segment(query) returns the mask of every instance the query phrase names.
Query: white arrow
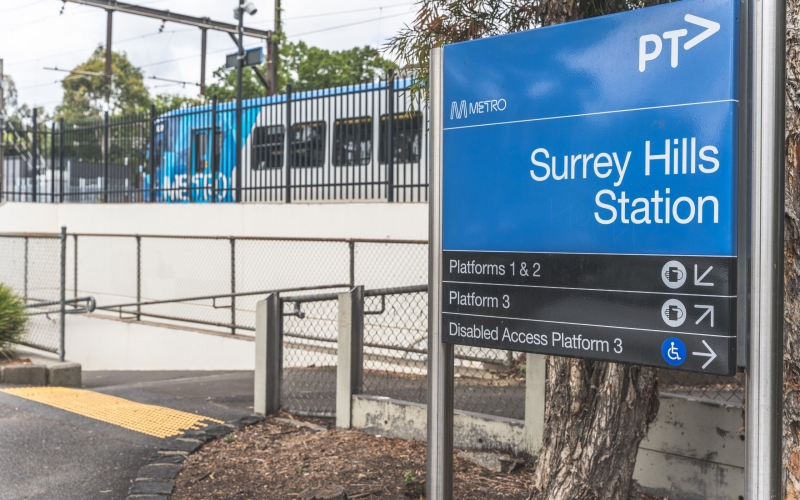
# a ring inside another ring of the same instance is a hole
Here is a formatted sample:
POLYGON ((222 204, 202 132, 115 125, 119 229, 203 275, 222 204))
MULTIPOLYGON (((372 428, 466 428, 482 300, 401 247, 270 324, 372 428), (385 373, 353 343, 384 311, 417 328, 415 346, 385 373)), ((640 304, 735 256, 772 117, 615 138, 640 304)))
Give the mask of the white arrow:
POLYGON ((719 23, 696 16, 687 13, 684 18, 687 22, 706 28, 703 32, 687 41, 684 45, 684 50, 689 50, 719 31, 720 27, 719 23))
POLYGON ((707 357, 709 358, 701 368, 704 369, 717 357, 716 353, 712 350, 705 340, 702 340, 703 345, 708 349, 708 352, 694 352, 691 354, 698 356, 707 357))
POLYGON ((697 286, 713 286, 713 283, 707 283, 701 282, 710 272, 713 268, 711 265, 698 279, 698 267, 695 263, 694 268, 694 277, 695 275, 694 284, 697 286))
POLYGON ((714 307, 709 305, 696 305, 693 307, 697 308, 706 309, 706 310, 696 322, 698 325, 706 316, 710 314, 710 326, 714 327, 714 307))

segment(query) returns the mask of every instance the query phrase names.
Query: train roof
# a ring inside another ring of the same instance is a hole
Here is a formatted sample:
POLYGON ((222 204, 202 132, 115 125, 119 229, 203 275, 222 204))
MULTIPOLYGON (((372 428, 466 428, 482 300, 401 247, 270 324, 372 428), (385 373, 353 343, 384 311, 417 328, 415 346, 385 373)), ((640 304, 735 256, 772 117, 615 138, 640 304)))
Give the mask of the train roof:
MULTIPOLYGON (((295 101, 370 91, 387 89, 387 81, 375 82, 296 92, 292 92, 292 100, 295 101)), ((248 99, 242 100, 242 108, 248 108, 286 102, 286 93, 273 96, 248 99)), ((159 118, 166 118, 212 110, 212 105, 203 105, 201 106, 179 108, 162 114, 159 118)), ((413 78, 396 78, 394 82, 394 89, 406 89, 412 82, 413 78)), ((224 111, 235 110, 237 101, 217 102, 217 111, 224 111)))

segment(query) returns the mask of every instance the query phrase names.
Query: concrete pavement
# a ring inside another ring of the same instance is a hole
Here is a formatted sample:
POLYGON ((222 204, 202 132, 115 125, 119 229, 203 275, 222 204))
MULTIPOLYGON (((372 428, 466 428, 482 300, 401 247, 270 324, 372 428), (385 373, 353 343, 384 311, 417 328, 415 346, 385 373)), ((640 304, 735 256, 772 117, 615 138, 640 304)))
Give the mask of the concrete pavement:
MULTIPOLYGON (((71 500, 103 500, 124 498, 133 479, 161 441, 157 438, 40 403, 0 392, 0 500, 36 499, 71 500)), ((252 413, 252 372, 84 372, 83 377, 85 389, 141 403, 160 406, 222 420, 236 419, 252 413)))

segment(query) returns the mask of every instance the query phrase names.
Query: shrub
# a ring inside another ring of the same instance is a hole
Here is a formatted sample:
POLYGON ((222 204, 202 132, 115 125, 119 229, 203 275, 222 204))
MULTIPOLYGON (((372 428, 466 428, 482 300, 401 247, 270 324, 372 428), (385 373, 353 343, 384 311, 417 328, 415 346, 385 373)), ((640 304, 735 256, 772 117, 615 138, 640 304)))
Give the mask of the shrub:
POLYGON ((11 353, 11 344, 15 343, 20 341, 26 332, 28 319, 24 305, 24 301, 9 287, 0 282, 0 356, 9 357, 11 353))

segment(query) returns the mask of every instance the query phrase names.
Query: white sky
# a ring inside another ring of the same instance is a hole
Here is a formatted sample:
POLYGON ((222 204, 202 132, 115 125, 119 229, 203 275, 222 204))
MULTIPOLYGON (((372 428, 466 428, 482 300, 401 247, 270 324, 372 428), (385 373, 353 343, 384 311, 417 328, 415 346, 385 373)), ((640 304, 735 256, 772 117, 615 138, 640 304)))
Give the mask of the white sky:
MULTIPOLYGON (((102 9, 71 3, 64 4, 59 0, 0 0, 0 58, 4 59, 5 70, 16 82, 21 102, 45 107, 49 112, 60 102, 62 93, 59 81, 67 73, 45 70, 44 67, 70 69, 87 59, 97 46, 105 43, 106 25, 106 12, 102 9)), ((307 44, 333 50, 369 45, 374 47, 382 45, 406 23, 410 24, 414 16, 413 0, 282 0, 284 28, 291 41, 304 40, 307 44)), ((162 34, 157 34, 162 22, 127 14, 114 13, 112 50, 126 52, 133 64, 142 68, 147 78, 151 76, 200 83, 200 29, 167 22, 162 34)), ((126 0, 126 2, 235 24, 232 13, 238 0, 126 0)), ((235 52, 235 46, 227 33, 208 31, 207 83, 211 83, 213 70, 224 64, 225 53, 235 52)), ((274 0, 252 0, 258 8, 257 15, 245 17, 245 25, 263 29, 272 29, 274 0)), ((146 82, 152 93, 166 93, 196 95, 199 88, 150 80, 146 82)), ((245 48, 259 45, 258 40, 245 38, 245 48)))

